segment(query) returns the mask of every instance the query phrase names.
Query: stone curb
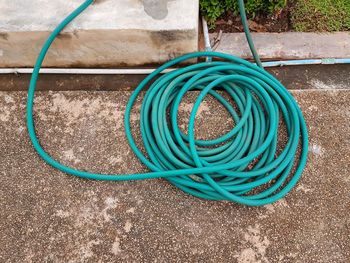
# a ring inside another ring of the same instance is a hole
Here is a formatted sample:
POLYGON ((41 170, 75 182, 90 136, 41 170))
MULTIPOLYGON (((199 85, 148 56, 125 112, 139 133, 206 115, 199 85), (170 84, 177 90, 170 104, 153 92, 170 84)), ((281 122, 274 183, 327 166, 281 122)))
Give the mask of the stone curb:
MULTIPOLYGON (((329 58, 350 58, 350 32, 324 33, 312 33, 290 32, 286 32, 284 33, 252 33, 252 37, 259 54, 263 60, 278 59, 306 59, 329 58)), ((222 35, 220 43, 216 51, 227 53, 250 60, 252 57, 244 33, 224 33, 222 35)), ((210 34, 212 41, 217 34, 210 34)))

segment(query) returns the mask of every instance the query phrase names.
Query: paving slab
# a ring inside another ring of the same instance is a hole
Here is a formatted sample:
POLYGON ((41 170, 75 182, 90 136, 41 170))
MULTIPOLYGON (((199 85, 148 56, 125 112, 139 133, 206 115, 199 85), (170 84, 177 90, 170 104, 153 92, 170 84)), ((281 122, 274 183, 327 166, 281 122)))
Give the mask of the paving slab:
MULTIPOLYGON (((185 194, 162 179, 132 182, 99 182, 80 179, 61 173, 43 162, 34 151, 29 141, 25 124, 25 112, 26 92, 0 92, 0 262, 240 262, 325 262, 350 262, 350 220, 349 216, 350 200, 350 124, 350 94, 349 90, 322 90, 296 90, 292 92, 300 104, 308 124, 310 136, 310 150, 308 164, 301 180, 288 196, 276 203, 256 208, 225 202, 206 201, 185 194)), ((35 109, 36 128, 43 147, 56 158, 66 164, 77 168, 98 172, 138 172, 146 170, 134 156, 127 144, 123 129, 123 114, 130 91, 96 92, 79 91, 53 92, 38 92, 35 109)), ((233 125, 225 111, 209 97, 200 108, 196 130, 200 137, 211 137, 230 129, 233 125)), ((190 93, 182 105, 180 125, 184 126, 196 93, 190 93)), ((137 128, 138 117, 135 111, 132 116, 133 125, 137 128)), ((136 133, 138 144, 141 138, 136 133)))
MULTIPOLYGON (((350 58, 350 32, 324 33, 287 32, 283 33, 252 33, 252 38, 258 53, 263 60, 278 59, 306 59, 329 58, 350 58)), ((221 39, 220 44, 216 50, 219 51, 247 59, 251 59, 252 57, 244 33, 223 33, 221 39)), ((212 40, 217 34, 212 34, 210 36, 212 40)))
MULTIPOLYGON (((44 63, 44 67, 100 67, 135 66, 164 62, 176 56, 198 50, 198 10, 199 4, 198 0, 189 1, 185 0, 121 0, 115 1, 109 0, 97 1, 68 26, 53 44, 44 63)), ((71 12, 84 2, 79 0, 57 0, 53 1, 47 0, 24 1, 18 0, 1 0, 0 5, 0 67, 33 67, 36 58, 45 40, 53 29, 71 12)))

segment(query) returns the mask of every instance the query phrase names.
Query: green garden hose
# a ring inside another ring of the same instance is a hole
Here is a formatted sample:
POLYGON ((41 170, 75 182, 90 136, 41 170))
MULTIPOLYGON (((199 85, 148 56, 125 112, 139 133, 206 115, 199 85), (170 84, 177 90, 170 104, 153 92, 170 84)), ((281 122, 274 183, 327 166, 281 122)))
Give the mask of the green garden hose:
MULTIPOLYGON (((298 181, 306 164, 308 149, 308 137, 306 124, 299 106, 289 92, 272 76, 262 68, 245 60, 226 54, 211 51, 190 53, 176 58, 166 63, 145 78, 134 91, 127 104, 124 121, 126 136, 132 150, 142 163, 151 170, 147 173, 116 175, 90 173, 65 166, 52 158, 41 146, 35 133, 33 117, 34 98, 37 80, 42 63, 50 46, 62 29, 89 6, 94 0, 87 0, 59 24, 44 44, 36 62, 29 86, 27 105, 27 127, 32 144, 40 156, 49 164, 65 173, 88 179, 117 181, 165 178, 171 183, 185 192, 200 198, 215 200, 227 200, 251 206, 257 206, 271 203, 285 196, 298 181), (235 124, 234 128, 218 138, 207 140, 196 139, 194 130, 196 114, 201 103, 207 95, 214 97, 231 115, 235 124), (191 90, 200 90, 190 115, 187 134, 183 133, 178 126, 177 120, 179 105, 184 95, 191 90), (143 99, 140 115, 140 129, 146 154, 141 151, 136 144, 130 128, 130 118, 131 110, 138 96, 150 84, 143 99), (277 154, 278 126, 282 114, 288 134, 288 140, 281 152, 277 154), (199 62, 162 75, 160 73, 165 70, 187 60, 202 57, 215 58, 210 62, 199 62), (218 90, 226 92, 235 103, 234 107, 218 90), (296 156, 299 143, 301 147, 300 157, 296 156)), ((246 34, 257 64, 261 65, 250 36, 248 28, 246 34)), ((247 26, 244 11, 243 0, 239 0, 241 7, 243 22, 247 26)))

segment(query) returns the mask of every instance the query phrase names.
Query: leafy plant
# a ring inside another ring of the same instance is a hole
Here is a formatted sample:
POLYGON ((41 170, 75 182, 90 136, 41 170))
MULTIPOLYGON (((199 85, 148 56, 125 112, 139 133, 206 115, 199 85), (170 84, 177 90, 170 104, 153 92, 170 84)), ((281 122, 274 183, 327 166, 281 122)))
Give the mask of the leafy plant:
MULTIPOLYGON (((226 12, 230 11, 237 15, 239 14, 238 0, 200 0, 200 9, 202 13, 205 17, 211 26, 213 25, 216 20, 226 12)), ((285 7, 287 3, 287 0, 245 0, 245 4, 247 15, 251 17, 255 17, 259 13, 265 13, 270 14, 276 11, 285 7)))

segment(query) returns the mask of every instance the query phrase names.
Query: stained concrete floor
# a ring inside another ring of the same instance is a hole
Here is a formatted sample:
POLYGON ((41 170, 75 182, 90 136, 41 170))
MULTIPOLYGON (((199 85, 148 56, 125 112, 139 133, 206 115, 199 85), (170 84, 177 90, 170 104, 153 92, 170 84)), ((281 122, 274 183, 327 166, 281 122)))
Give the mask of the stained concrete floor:
MULTIPOLYGON (((350 105, 350 89, 337 90, 333 88, 313 89, 292 91, 304 113, 308 124, 310 137, 310 151, 307 167, 297 187, 288 195, 277 203, 256 208, 225 202, 206 201, 185 194, 162 179, 132 182, 99 182, 80 179, 62 173, 45 164, 34 151, 29 141, 25 124, 25 112, 26 92, 0 92, 0 262, 237 262, 241 263, 258 262, 325 262, 350 262, 350 105)), ((64 91, 38 92, 35 110, 36 128, 42 144, 47 151, 65 164, 95 172, 136 172, 146 170, 133 155, 124 136, 122 117, 130 91, 64 91)), ((198 136, 214 136, 233 126, 224 110, 209 99, 201 107, 198 119, 198 136)), ((191 94, 181 108, 183 116, 189 115, 191 94)), ((138 116, 133 114, 132 121, 137 127, 138 116)), ((185 126, 185 118, 180 122, 185 126)))

